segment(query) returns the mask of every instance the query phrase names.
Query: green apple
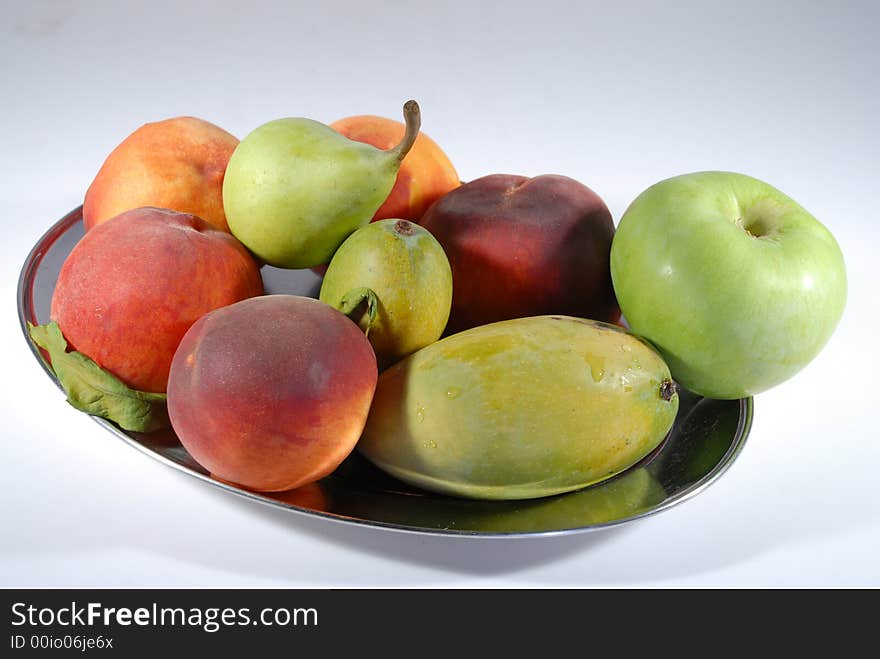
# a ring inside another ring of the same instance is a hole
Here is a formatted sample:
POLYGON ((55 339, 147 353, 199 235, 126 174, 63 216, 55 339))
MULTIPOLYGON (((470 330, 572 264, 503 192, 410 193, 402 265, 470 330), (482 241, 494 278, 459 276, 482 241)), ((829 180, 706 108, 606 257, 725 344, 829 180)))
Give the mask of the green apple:
POLYGON ((847 290, 844 260, 837 242, 828 229, 797 203, 769 184, 742 174, 726 172, 702 172, 678 176, 659 182, 639 195, 623 214, 610 249, 612 281, 622 312, 631 329, 659 347, 675 379, 683 386, 706 397, 725 399, 753 396, 788 379, 810 362, 826 344, 843 314, 847 290))

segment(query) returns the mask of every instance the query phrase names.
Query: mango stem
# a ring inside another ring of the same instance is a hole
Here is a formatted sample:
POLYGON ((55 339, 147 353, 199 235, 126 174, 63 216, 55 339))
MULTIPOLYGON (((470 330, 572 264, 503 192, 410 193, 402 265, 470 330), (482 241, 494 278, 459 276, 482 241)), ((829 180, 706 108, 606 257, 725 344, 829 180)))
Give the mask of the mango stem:
POLYGON ((408 100, 403 107, 403 112, 406 128, 405 133, 400 143, 390 150, 398 162, 401 162, 406 156, 414 144, 420 130, 421 122, 420 109, 418 103, 414 100, 408 100))
POLYGON ((662 399, 668 402, 678 393, 678 385, 672 380, 666 377, 661 383, 659 392, 662 399))
POLYGON ((339 303, 338 310, 347 316, 360 327, 367 337, 377 315, 378 307, 378 297, 372 289, 365 287, 360 287, 351 290, 344 295, 339 303))

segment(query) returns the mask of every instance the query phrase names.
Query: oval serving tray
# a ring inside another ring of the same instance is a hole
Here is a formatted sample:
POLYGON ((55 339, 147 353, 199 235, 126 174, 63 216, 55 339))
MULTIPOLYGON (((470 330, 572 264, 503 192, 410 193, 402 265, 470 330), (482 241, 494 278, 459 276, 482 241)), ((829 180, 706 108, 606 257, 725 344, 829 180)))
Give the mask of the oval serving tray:
MULTIPOLYGON (((254 493, 214 479, 190 457, 171 430, 148 434, 128 432, 97 416, 92 419, 119 438, 153 458, 223 490, 299 514, 340 522, 416 533, 492 537, 541 536, 577 533, 621 525, 663 511, 699 493, 723 474, 741 452, 750 430, 753 412, 753 398, 724 401, 704 399, 683 390, 675 425, 661 446, 635 466, 608 481, 572 493, 527 501, 472 501, 436 495, 412 488, 382 473, 354 452, 334 473, 319 482, 283 493, 254 493)), ((76 208, 51 227, 32 249, 22 268, 18 289, 19 320, 30 348, 48 374, 55 379, 42 354, 28 338, 26 323, 48 323, 50 302, 61 264, 84 233, 81 208, 76 208)), ((284 270, 265 266, 262 271, 266 292, 317 296, 321 279, 310 270, 284 270)))

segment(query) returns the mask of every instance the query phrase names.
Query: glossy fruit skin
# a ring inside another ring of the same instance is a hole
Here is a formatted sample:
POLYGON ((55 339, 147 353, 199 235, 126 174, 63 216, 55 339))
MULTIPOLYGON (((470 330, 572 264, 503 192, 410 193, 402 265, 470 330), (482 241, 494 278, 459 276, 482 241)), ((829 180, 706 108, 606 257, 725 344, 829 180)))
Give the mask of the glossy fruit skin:
POLYGON ((125 211, 140 207, 158 207, 196 215, 219 229, 228 231, 222 198, 222 184, 228 160, 239 143, 237 138, 212 123, 193 117, 177 117, 145 124, 133 132, 110 153, 87 190, 83 205, 83 221, 87 231, 125 211))
MULTIPOLYGON (((390 194, 373 216, 372 222, 384 219, 404 219, 418 223, 425 212, 436 200, 460 185, 459 176, 449 158, 434 140, 424 133, 420 133, 410 151, 402 162, 390 194)), ((384 150, 390 149, 400 142, 405 132, 405 125, 401 122, 373 115, 358 115, 337 120, 329 126, 352 140, 367 143, 384 150)))
POLYGON ((777 189, 752 177, 730 172, 700 172, 667 179, 645 190, 628 208, 620 222, 612 247, 611 268, 614 286, 625 317, 633 331, 647 338, 662 352, 676 380, 690 390, 710 398, 731 399, 756 395, 790 378, 815 357, 829 339, 841 317, 846 301, 846 274, 841 250, 831 233, 807 211, 777 189))
POLYGON ((405 220, 387 219, 367 225, 350 236, 336 252, 323 279, 319 299, 338 309, 346 293, 360 287, 367 287, 376 294, 379 302, 376 316, 369 329, 368 337, 382 368, 439 339, 445 329, 451 305, 452 291, 451 269, 442 247, 426 229, 405 220))
POLYGON ((165 391, 171 362, 178 344, 191 325, 207 312, 264 293, 259 267, 247 251, 234 237, 193 215, 157 208, 140 208, 125 212, 93 228, 75 245, 62 266, 52 297, 50 317, 58 323, 71 348, 85 354, 133 389, 160 393, 165 391))
POLYGON ((367 224, 391 191, 399 164, 394 157, 369 145, 350 140, 322 123, 304 118, 286 118, 269 122, 257 128, 243 139, 230 159, 223 185, 223 199, 230 231, 262 260, 277 267, 292 268, 314 267, 328 262, 339 245, 356 229, 367 224))
POLYGON ((448 330, 454 332, 501 320, 553 313, 566 314, 612 323, 619 319, 620 312, 614 296, 609 269, 609 257, 614 228, 610 213, 601 198, 583 184, 565 176, 547 175, 530 178, 515 175, 493 174, 469 182, 443 196, 424 215, 421 222, 441 243, 451 264, 454 286, 453 301, 448 330))
POLYGON ((172 363, 168 389, 168 412, 175 432, 192 457, 216 478, 259 491, 284 491, 312 483, 332 472, 352 450, 364 425, 377 380, 376 358, 362 331, 344 315, 315 299, 288 295, 266 295, 223 308, 201 318, 184 337, 172 363))
POLYGON ((659 445, 673 424, 679 403, 665 363, 651 347, 619 327, 571 317, 545 316, 502 321, 447 337, 421 350, 381 374, 366 428, 358 447, 365 457, 392 476, 416 486, 444 494, 477 499, 528 499, 571 491, 606 479, 632 466, 659 445))

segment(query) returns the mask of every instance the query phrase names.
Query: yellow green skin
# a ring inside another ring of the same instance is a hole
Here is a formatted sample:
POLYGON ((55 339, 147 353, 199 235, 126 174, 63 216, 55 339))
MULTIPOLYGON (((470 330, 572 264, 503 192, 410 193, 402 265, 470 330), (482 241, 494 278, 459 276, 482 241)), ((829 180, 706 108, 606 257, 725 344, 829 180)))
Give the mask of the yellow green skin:
POLYGON ((380 377, 368 420, 357 449, 379 468, 402 481, 438 493, 477 499, 528 499, 571 491, 606 479, 629 468, 658 446, 674 423, 679 400, 664 360, 647 344, 619 327, 593 321, 561 316, 542 316, 498 322, 449 336, 417 352, 385 371, 380 377))
POLYGON ((320 122, 302 118, 287 118, 269 122, 257 128, 241 141, 230 158, 223 181, 223 205, 231 232, 260 259, 274 266, 286 268, 314 267, 328 262, 335 251, 348 235, 368 222, 391 192, 399 167, 399 159, 394 151, 382 151, 370 145, 350 140, 320 122))
POLYGON ((387 219, 369 224, 353 233, 340 247, 333 257, 324 276, 319 297, 321 301, 341 310, 345 295, 359 288, 368 288, 375 293, 378 303, 375 317, 369 321, 368 336, 382 368, 438 340, 446 327, 451 307, 452 291, 452 276, 450 266, 442 246, 426 229, 405 220, 387 219))

